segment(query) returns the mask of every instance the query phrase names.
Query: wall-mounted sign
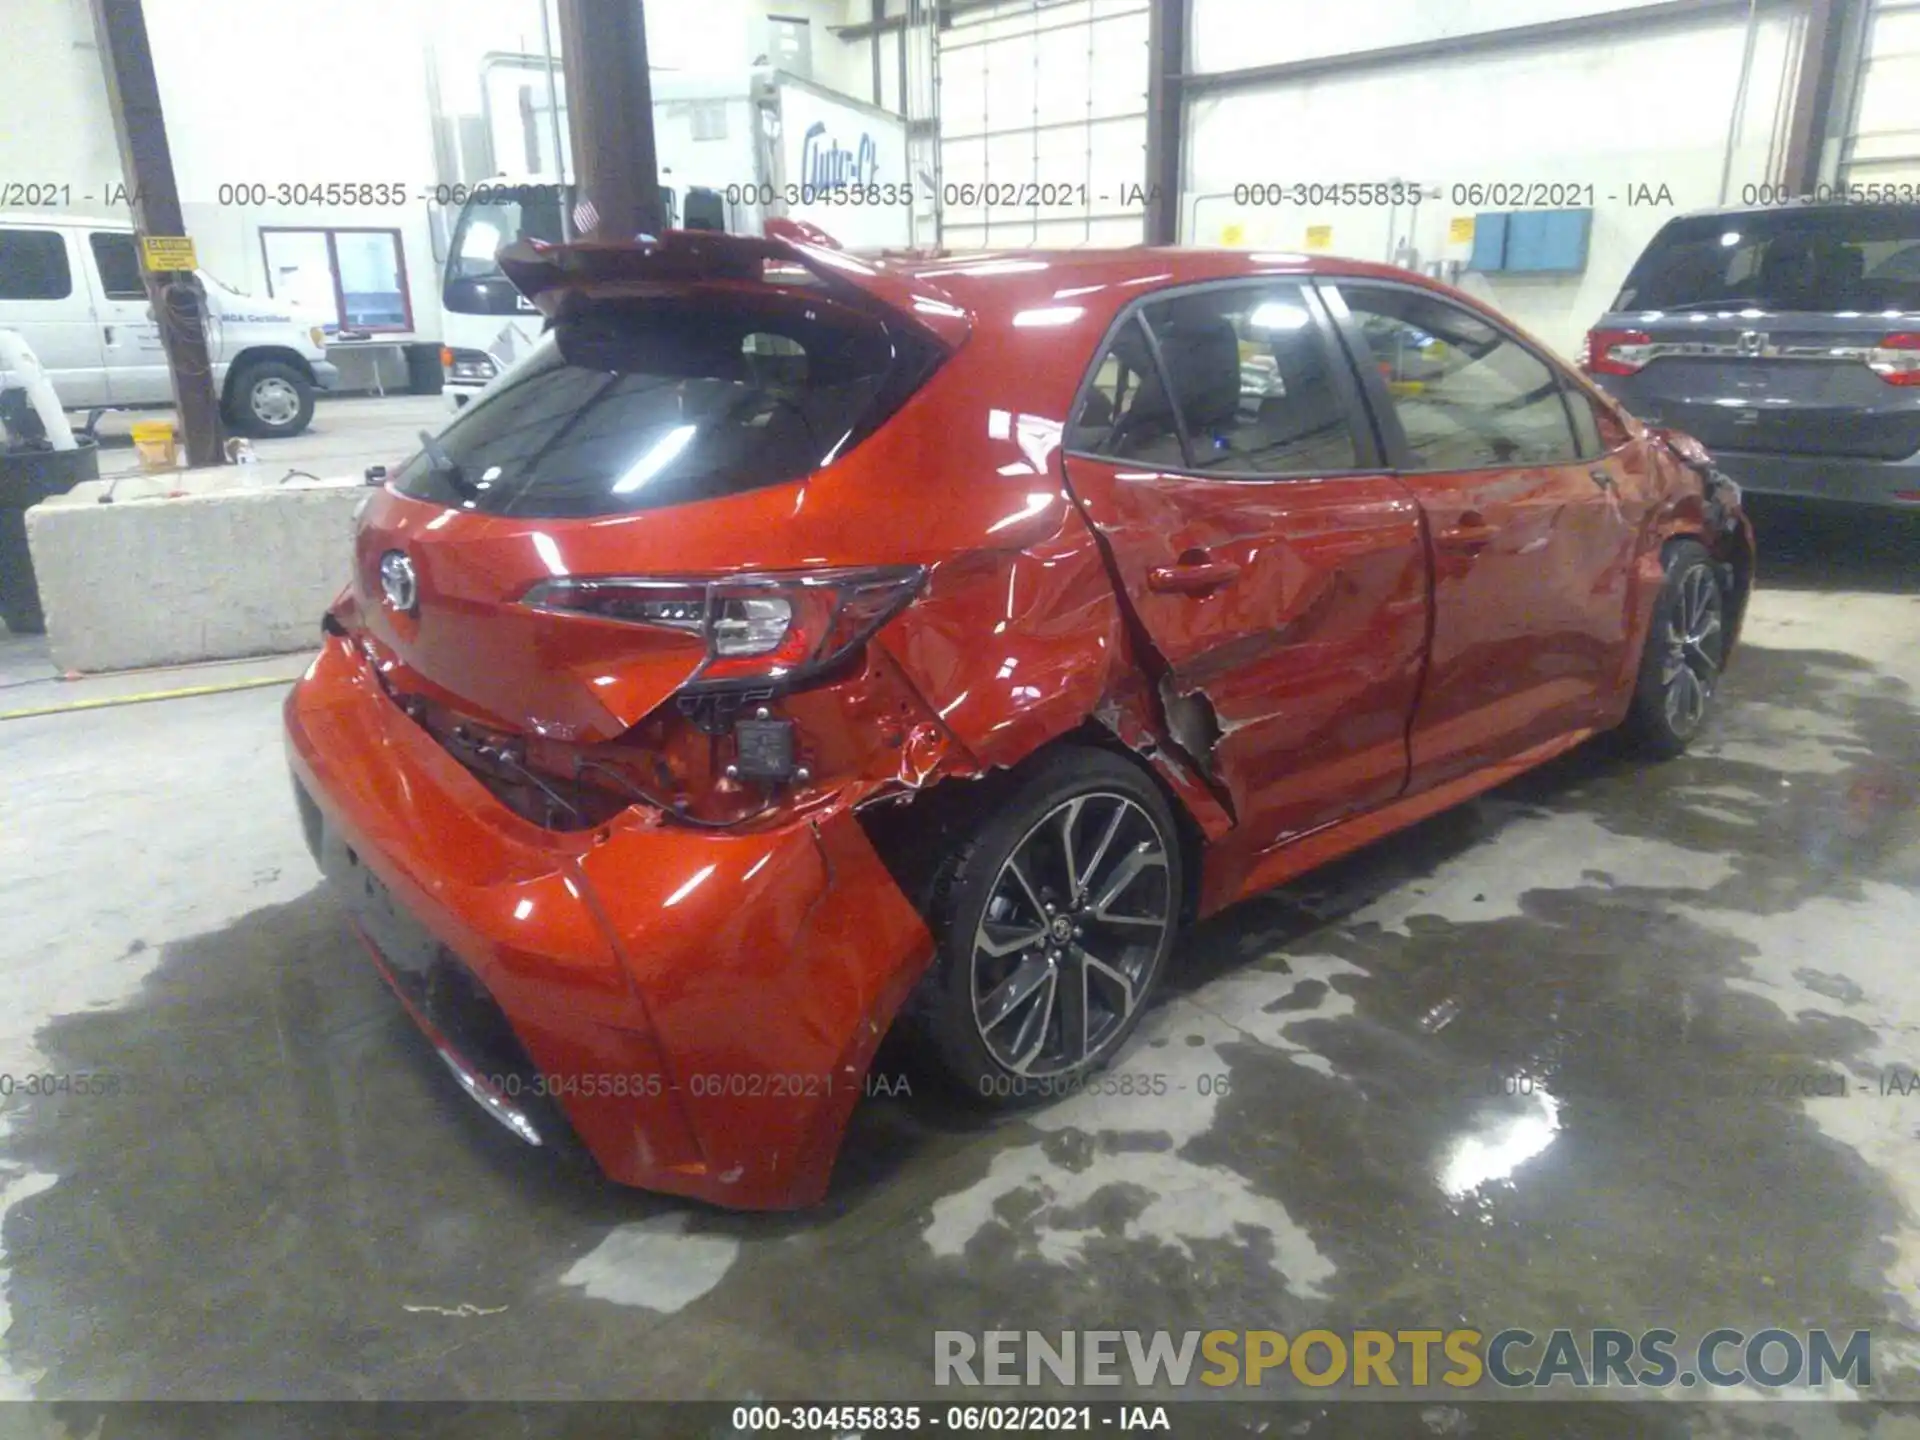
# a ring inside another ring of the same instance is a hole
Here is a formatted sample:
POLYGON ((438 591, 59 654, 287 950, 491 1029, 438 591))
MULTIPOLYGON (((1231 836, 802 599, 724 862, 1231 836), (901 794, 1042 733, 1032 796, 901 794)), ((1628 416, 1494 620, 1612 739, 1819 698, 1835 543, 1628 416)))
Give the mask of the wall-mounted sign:
POLYGON ((853 103, 827 92, 784 77, 780 86, 781 182, 795 194, 784 207, 787 217, 820 226, 848 249, 904 245, 909 237, 911 210, 904 121, 853 103), (841 199, 834 193, 866 187, 882 187, 871 195, 841 199))
POLYGON ((1307 225, 1305 233, 1305 248, 1310 251, 1322 251, 1330 249, 1332 245, 1333 227, 1329 224, 1307 225))
POLYGON ((140 240, 143 262, 148 272, 157 273, 190 271, 198 269, 194 245, 190 237, 141 235, 140 240))
POLYGON ((1474 238, 1475 222, 1472 215, 1457 215, 1450 218, 1447 234, 1448 244, 1471 244, 1474 238))

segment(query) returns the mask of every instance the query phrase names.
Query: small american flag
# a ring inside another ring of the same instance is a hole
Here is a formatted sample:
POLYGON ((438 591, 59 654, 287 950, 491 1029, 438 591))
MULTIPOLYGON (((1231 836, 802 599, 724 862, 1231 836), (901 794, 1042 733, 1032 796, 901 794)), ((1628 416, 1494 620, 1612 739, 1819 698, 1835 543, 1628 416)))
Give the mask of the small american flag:
POLYGON ((598 213, 590 198, 583 198, 574 208, 572 216, 576 232, 583 234, 589 234, 597 228, 599 220, 598 213))

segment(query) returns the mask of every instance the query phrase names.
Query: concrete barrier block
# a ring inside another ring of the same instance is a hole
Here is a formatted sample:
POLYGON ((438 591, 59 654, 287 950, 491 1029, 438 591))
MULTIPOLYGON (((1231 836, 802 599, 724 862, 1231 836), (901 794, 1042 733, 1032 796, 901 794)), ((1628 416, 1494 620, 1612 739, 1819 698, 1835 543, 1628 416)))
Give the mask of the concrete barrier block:
POLYGON ((297 651, 318 646, 320 615, 349 577, 352 517, 367 490, 352 480, 268 488, 234 488, 231 469, 220 482, 209 482, 176 498, 135 498, 116 494, 112 504, 98 503, 108 482, 91 482, 27 512, 27 527, 53 661, 64 670, 89 672, 297 651))

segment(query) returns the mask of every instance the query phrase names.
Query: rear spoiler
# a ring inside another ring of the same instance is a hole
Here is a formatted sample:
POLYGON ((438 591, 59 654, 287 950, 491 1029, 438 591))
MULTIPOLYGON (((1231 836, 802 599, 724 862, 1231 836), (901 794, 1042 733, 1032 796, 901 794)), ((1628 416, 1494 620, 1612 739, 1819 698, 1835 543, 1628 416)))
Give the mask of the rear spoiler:
POLYGON ((942 290, 902 271, 825 246, 779 236, 756 237, 712 231, 666 230, 658 236, 617 243, 590 242, 559 245, 523 240, 503 248, 497 257, 505 275, 542 314, 554 316, 567 293, 627 286, 709 284, 778 286, 766 273, 768 264, 800 266, 843 301, 868 310, 880 310, 921 330, 948 351, 956 350, 971 331, 971 315, 942 290))

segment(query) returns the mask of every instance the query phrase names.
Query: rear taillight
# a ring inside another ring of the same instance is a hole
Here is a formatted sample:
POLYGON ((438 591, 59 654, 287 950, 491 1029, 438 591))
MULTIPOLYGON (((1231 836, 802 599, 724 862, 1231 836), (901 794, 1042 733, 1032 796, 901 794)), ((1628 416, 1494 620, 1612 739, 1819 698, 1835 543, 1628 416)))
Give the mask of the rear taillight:
POLYGON ((1641 369, 1650 357, 1651 340, 1648 333, 1636 330, 1595 329, 1587 332, 1579 360, 1579 368, 1588 374, 1611 375, 1631 375, 1641 369))
POLYGON ((719 686, 772 681, 796 683, 839 662, 909 603, 926 577, 922 566, 829 569, 805 572, 702 579, 656 579, 640 577, 562 577, 538 583, 522 598, 525 604, 557 613, 575 614, 703 637, 709 654, 688 686, 719 686))
POLYGON ((1901 332, 1887 335, 1867 355, 1867 364, 1886 383, 1899 386, 1920 386, 1920 332, 1901 332))

